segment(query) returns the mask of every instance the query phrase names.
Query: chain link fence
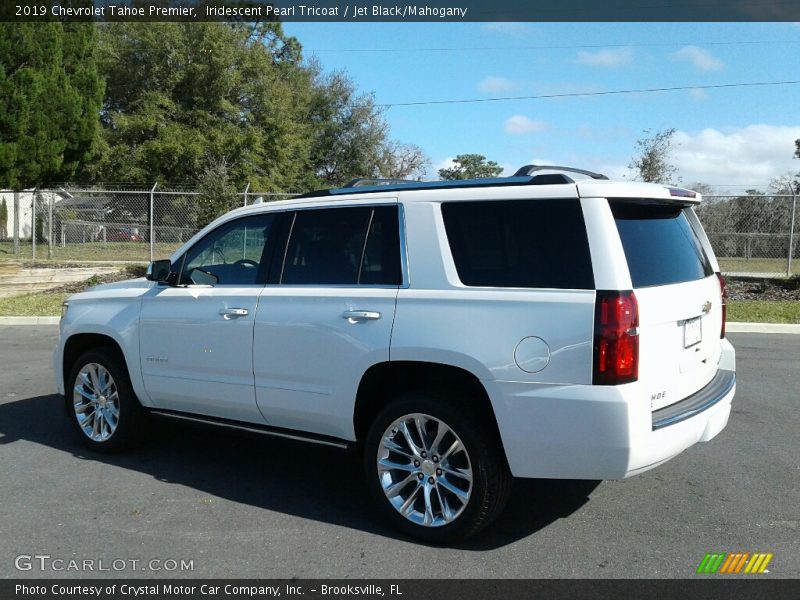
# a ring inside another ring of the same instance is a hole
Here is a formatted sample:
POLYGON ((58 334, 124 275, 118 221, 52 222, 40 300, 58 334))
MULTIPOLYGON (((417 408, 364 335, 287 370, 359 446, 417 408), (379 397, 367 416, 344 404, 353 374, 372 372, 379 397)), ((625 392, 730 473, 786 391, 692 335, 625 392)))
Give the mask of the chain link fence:
MULTIPOLYGON (((5 223, 0 219, 0 259, 28 259, 73 262, 109 261, 142 262, 169 255, 204 225, 204 204, 200 193, 194 190, 165 189, 154 186, 146 189, 83 189, 67 187, 57 189, 19 192, 0 191, 0 216, 6 215, 5 223)), ((753 196, 714 196, 708 195, 696 210, 718 257, 723 272, 727 274, 772 277, 800 273, 800 245, 796 241, 800 224, 796 209, 797 199, 791 195, 753 196)), ((289 198, 295 194, 259 193, 247 189, 237 195, 236 203, 242 205, 289 198)))
POLYGON ((793 195, 777 195, 715 196, 704 196, 701 204, 696 210, 718 259, 722 272, 731 275, 774 277, 800 274, 800 250, 797 238, 800 222, 797 212, 797 197, 793 195))
MULTIPOLYGON (((148 189, 88 189, 65 187, 53 190, 41 190, 18 192, 0 191, 0 215, 5 201, 7 218, 6 223, 0 222, 0 259, 41 260, 68 262, 146 262, 158 257, 167 257, 206 224, 208 211, 200 192, 184 189, 161 189, 154 186, 148 189)), ((260 192, 252 192, 248 189, 241 193, 225 207, 246 206, 254 203, 291 198, 297 194, 260 192)))

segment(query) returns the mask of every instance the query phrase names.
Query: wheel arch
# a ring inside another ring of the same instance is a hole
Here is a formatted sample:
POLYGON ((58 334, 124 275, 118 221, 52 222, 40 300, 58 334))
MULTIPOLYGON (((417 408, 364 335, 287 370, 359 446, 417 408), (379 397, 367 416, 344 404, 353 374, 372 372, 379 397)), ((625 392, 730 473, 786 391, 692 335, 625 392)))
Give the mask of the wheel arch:
POLYGON ((353 423, 356 440, 360 442, 364 440, 370 425, 381 410, 398 395, 412 391, 435 388, 461 392, 479 413, 481 417, 487 419, 500 441, 499 431, 493 407, 488 393, 478 377, 468 370, 448 364, 417 361, 388 361, 372 365, 363 375, 359 384, 354 408, 353 423))
POLYGON ((71 388, 67 380, 75 362, 81 355, 87 351, 94 349, 105 349, 116 354, 122 361, 130 377, 131 369, 127 362, 125 355, 119 342, 109 335, 100 333, 77 333, 72 335, 65 341, 62 359, 62 370, 64 381, 64 386, 65 392, 71 388))

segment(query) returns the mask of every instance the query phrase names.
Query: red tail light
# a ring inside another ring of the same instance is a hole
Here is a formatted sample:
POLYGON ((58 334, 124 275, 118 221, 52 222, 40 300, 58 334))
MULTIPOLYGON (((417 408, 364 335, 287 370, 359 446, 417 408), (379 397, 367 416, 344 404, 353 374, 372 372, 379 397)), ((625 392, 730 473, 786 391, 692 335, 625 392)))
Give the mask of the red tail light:
POLYGON ((597 385, 614 385, 632 382, 638 380, 639 345, 638 318, 638 304, 633 291, 618 292, 598 290, 595 310, 594 355, 593 383, 597 385))
POLYGON ((718 278, 720 287, 721 297, 722 316, 721 331, 720 338, 724 338, 726 333, 727 307, 727 303, 728 295, 725 281, 721 273, 717 272, 716 274, 718 278))

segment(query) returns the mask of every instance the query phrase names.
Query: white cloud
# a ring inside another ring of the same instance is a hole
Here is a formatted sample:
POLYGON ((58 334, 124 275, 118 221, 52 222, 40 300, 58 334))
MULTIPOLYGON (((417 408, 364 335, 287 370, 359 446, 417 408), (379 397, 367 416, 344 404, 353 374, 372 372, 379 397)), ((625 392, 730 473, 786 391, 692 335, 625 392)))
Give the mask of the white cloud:
POLYGON ((513 135, 522 135, 539 132, 547 128, 546 122, 531 119, 523 115, 514 115, 506 120, 504 124, 504 129, 506 133, 513 135))
POLYGON ((793 159, 794 141, 800 138, 800 126, 778 126, 757 124, 739 128, 733 128, 722 131, 715 129, 707 129, 694 133, 679 131, 674 136, 673 161, 685 183, 700 182, 719 185, 734 185, 764 187, 773 179, 789 171, 797 172, 798 168, 797 161, 793 159))
POLYGON ((724 63, 708 51, 697 46, 689 45, 682 48, 670 56, 675 60, 681 60, 690 62, 697 69, 703 71, 710 71, 719 70, 724 67, 724 63))
POLYGON ((438 171, 442 169, 447 169, 451 168, 455 166, 454 157, 447 157, 447 158, 437 161, 433 166, 427 178, 438 178, 438 171))
POLYGON ((500 93, 512 91, 516 86, 512 81, 506 78, 494 76, 486 76, 478 85, 478 90, 482 92, 493 93, 500 93))
POLYGON ((705 89, 699 88, 689 90, 689 94, 691 98, 697 101, 702 101, 707 100, 709 96, 705 89))
POLYGON ((610 68, 625 65, 631 63, 633 58, 633 51, 629 48, 617 48, 607 49, 609 48, 596 51, 579 51, 577 57, 577 62, 586 66, 610 68))

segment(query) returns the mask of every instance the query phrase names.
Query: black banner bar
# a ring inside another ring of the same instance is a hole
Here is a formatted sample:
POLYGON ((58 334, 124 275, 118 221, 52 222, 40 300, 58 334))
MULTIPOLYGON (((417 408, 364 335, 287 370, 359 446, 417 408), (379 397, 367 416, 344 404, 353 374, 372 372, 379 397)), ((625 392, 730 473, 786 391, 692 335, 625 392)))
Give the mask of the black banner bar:
POLYGON ((532 600, 540 598, 574 600, 606 600, 620 598, 657 598, 661 600, 716 600, 720 599, 773 600, 796 600, 800 594, 800 581, 771 579, 755 576, 744 577, 711 575, 685 580, 357 580, 204 580, 68 579, 8 580, 0 581, 0 597, 4 600, 84 600, 88 599, 107 600, 270 600, 277 598, 288 600, 320 600, 350 598, 369 600, 389 599, 400 600, 532 600))
POLYGON ((0 9, 0 22, 30 22, 54 20, 79 21, 133 21, 146 22, 245 21, 422 22, 698 22, 800 21, 800 1, 796 0, 492 0, 398 0, 394 2, 378 0, 42 0, 4 0, 0 9))

